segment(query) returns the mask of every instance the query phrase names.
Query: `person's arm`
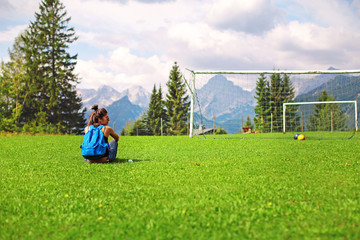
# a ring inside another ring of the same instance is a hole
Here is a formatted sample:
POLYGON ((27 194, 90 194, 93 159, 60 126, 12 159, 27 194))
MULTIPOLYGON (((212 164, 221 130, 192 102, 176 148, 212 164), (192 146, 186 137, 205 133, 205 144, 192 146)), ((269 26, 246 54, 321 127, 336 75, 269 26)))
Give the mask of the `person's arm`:
POLYGON ((108 134, 109 137, 109 135, 113 137, 114 140, 118 142, 119 138, 119 135, 110 127, 106 127, 106 131, 110 134, 108 134))

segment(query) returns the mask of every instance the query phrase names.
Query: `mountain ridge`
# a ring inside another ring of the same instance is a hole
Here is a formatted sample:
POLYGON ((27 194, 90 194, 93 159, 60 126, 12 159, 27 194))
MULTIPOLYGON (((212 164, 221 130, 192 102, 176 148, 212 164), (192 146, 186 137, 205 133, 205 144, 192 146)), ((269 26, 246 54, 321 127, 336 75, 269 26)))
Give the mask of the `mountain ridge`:
POLYGON ((135 121, 144 111, 144 109, 139 106, 134 104, 130 102, 128 96, 124 96, 107 107, 107 109, 109 116, 111 122, 108 124, 113 127, 116 132, 120 133, 123 127, 125 127, 127 122, 131 119, 133 121, 135 121))
POLYGON ((143 108, 147 107, 150 100, 150 93, 141 86, 135 86, 124 90, 124 91, 120 92, 116 90, 112 87, 108 85, 103 85, 97 89, 77 89, 78 94, 82 99, 82 103, 84 108, 86 107, 89 111, 93 105, 97 104, 101 107, 106 107, 110 105, 114 102, 124 97, 124 96, 128 96, 130 102, 143 108))

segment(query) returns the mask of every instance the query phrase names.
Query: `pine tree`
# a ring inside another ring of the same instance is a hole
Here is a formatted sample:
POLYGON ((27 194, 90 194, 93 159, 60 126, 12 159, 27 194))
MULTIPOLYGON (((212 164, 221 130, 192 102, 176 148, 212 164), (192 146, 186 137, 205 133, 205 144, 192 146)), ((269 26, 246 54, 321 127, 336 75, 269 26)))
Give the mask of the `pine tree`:
POLYGON ((63 4, 58 0, 43 0, 39 5, 40 13, 35 13, 35 21, 30 24, 26 33, 23 37, 24 45, 23 49, 25 56, 28 91, 31 97, 31 101, 28 101, 24 104, 23 121, 28 122, 32 120, 34 113, 44 112, 46 116, 46 121, 50 124, 57 127, 59 132, 72 132, 79 133, 83 130, 84 124, 84 111, 80 112, 81 106, 81 99, 77 96, 75 86, 78 82, 78 78, 74 71, 77 59, 77 55, 72 55, 67 51, 70 44, 77 40, 74 29, 67 26, 71 18, 66 16, 67 13, 63 4))
POLYGON ((254 127, 251 121, 251 118, 248 114, 245 124, 246 127, 250 127, 252 130, 254 127))
MULTIPOLYGON (((282 77, 280 73, 275 73, 270 76, 270 83, 266 78, 264 74, 260 74, 260 76, 256 84, 255 98, 257 101, 255 108, 255 116, 254 121, 256 129, 261 132, 269 132, 272 130, 278 132, 282 131, 283 111, 283 103, 290 102, 294 102, 295 91, 290 80, 289 76, 285 74, 282 77), (273 128, 271 129, 271 122, 273 128)), ((288 125, 298 125, 299 117, 294 113, 297 111, 297 107, 287 107, 287 112, 289 116, 286 123, 288 125)))
POLYGON ((179 70, 177 63, 175 62, 170 73, 169 80, 167 83, 168 90, 168 94, 166 96, 166 100, 165 104, 167 109, 167 114, 169 118, 168 127, 168 134, 173 135, 173 134, 178 135, 185 134, 187 130, 187 125, 186 125, 189 108, 190 103, 188 101, 188 97, 186 94, 186 86, 183 81, 182 76, 179 70))
POLYGON ((154 85, 152 93, 150 99, 149 107, 147 113, 147 125, 151 135, 160 136, 162 131, 161 127, 165 128, 166 127, 161 124, 167 121, 166 112, 164 105, 164 101, 162 95, 162 90, 160 85, 158 91, 156 90, 156 86, 154 85))
MULTIPOLYGON (((289 76, 285 74, 284 73, 282 82, 283 84, 282 92, 283 100, 282 98, 282 103, 288 103, 295 102, 295 88, 294 88, 289 76)), ((300 129, 300 118, 296 113, 300 107, 296 106, 287 106, 286 111, 286 120, 285 125, 286 123, 286 129, 290 129, 292 125, 297 127, 291 129, 294 131, 299 131, 300 129)))
POLYGON ((142 136, 149 135, 149 132, 146 123, 146 115, 144 114, 138 119, 137 119, 130 129, 129 131, 129 135, 132 136, 142 136))
POLYGON ((275 73, 271 75, 270 79, 270 104, 271 108, 272 118, 273 131, 278 132, 282 131, 282 104, 284 99, 282 95, 283 93, 283 81, 280 74, 279 73, 275 73))
POLYGON ((270 121, 269 114, 270 109, 268 104, 270 99, 269 84, 264 74, 260 74, 260 76, 256 83, 255 98, 257 101, 254 111, 255 111, 255 116, 254 121, 255 127, 258 131, 263 132, 269 131, 269 125, 270 121))
POLYGON ((15 42, 12 49, 9 52, 10 61, 5 63, 3 61, 1 64, 0 89, 0 130, 7 131, 18 131, 20 126, 19 119, 21 115, 22 111, 22 106, 26 100, 27 92, 24 87, 25 82, 24 59, 23 52, 21 51, 21 47, 23 44, 22 39, 20 34, 19 36, 15 38, 15 42))
POLYGON ((133 119, 129 119, 126 123, 125 128, 124 126, 121 132, 121 136, 130 136, 131 131, 134 127, 135 123, 131 120, 133 119))
MULTIPOLYGON (((308 131, 332 131, 332 125, 337 127, 333 130, 345 130, 346 124, 346 117, 343 113, 339 104, 316 104, 313 109, 313 113, 309 118, 309 123, 307 126, 308 131)), ((326 101, 333 101, 335 100, 332 95, 328 95, 326 91, 324 90, 318 99, 319 102, 326 101)))
POLYGON ((148 108, 147 115, 148 123, 147 121, 148 127, 152 135, 156 135, 156 125, 155 127, 156 112, 155 107, 156 109, 157 96, 157 92, 155 84, 154 85, 150 98, 149 106, 148 108))
POLYGON ((161 86, 159 86, 159 89, 157 95, 156 111, 156 115, 157 117, 155 122, 156 130, 156 135, 161 135, 163 130, 164 128, 165 130, 167 126, 166 124, 169 120, 165 107, 165 102, 163 99, 163 95, 161 86))
MULTIPOLYGON (((314 107, 312 115, 310 115, 309 119, 309 123, 307 126, 307 130, 310 131, 315 131, 319 129, 321 119, 321 115, 324 111, 326 104, 316 104, 314 107)), ((327 92, 325 91, 323 91, 318 99, 319 102, 323 101, 327 101, 328 97, 327 92)))

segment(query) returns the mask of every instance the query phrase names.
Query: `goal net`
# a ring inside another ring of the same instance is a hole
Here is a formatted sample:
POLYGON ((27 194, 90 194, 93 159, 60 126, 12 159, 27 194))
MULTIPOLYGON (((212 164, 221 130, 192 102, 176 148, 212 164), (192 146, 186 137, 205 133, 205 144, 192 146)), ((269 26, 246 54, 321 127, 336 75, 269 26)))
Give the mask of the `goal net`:
MULTIPOLYGON (((334 135, 334 137, 346 137, 350 138, 354 135, 350 134, 358 131, 357 108, 357 101, 323 101, 315 102, 303 102, 283 103, 283 129, 283 133, 289 132, 293 133, 298 132, 306 132, 308 136, 323 136, 321 137, 334 135)), ((327 92, 323 91, 321 96, 324 97, 327 92)))
POLYGON ((190 126, 189 136, 220 133, 249 135, 259 133, 272 133, 267 136, 274 136, 282 132, 290 133, 294 132, 307 134, 321 139, 327 134, 341 133, 346 138, 352 137, 357 129, 358 112, 356 107, 360 97, 360 70, 336 70, 332 69, 323 71, 314 70, 304 71, 277 70, 267 71, 195 71, 187 69, 182 73, 188 86, 191 99, 190 126), (323 104, 317 102, 329 102, 323 104))

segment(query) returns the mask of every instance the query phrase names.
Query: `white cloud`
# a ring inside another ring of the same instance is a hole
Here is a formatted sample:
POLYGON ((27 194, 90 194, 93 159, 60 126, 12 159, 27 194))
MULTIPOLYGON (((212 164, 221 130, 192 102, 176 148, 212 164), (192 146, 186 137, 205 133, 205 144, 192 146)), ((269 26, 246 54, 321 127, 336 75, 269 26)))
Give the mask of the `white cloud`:
POLYGON ((3 13, 10 10, 10 11, 14 9, 14 7, 7 1, 9 0, 0 0, 0 13, 3 13))
POLYGON ((353 0, 352 4, 351 5, 351 6, 354 10, 356 15, 357 13, 357 16, 360 16, 360 0, 353 0))
POLYGON ((167 81, 170 70, 173 62, 162 59, 158 56, 154 55, 150 57, 146 58, 139 57, 131 53, 129 49, 121 47, 111 52, 108 57, 100 57, 93 61, 92 60, 88 61, 79 60, 76 69, 77 73, 81 76, 82 83, 80 84, 80 88, 97 88, 103 85, 110 85, 120 91, 133 86, 140 85, 149 90, 150 91, 154 84, 164 86, 167 81))
POLYGON ((160 3, 148 4, 136 1, 130 1, 125 4, 119 4, 112 1, 90 0, 86 1, 64 0, 65 5, 72 18, 73 23, 81 27, 98 31, 120 32, 132 34, 147 31, 155 30, 162 27, 166 27, 170 24, 181 21, 192 21, 202 12, 200 3, 194 2, 192 5, 183 3, 187 1, 167 1, 160 3))
POLYGON ((316 0, 318 1, 310 0, 296 0, 302 7, 305 12, 304 13, 311 17, 311 21, 315 24, 326 27, 332 27, 342 29, 340 28, 355 29, 360 30, 359 24, 359 14, 356 13, 356 5, 359 5, 356 0, 351 4, 347 1, 341 0, 316 0))
POLYGON ((254 0, 250 1, 246 0, 229 0, 225 1, 221 0, 215 0, 213 5, 207 16, 207 22, 212 25, 220 29, 232 29, 232 30, 244 32, 252 34, 261 34, 273 28, 277 22, 282 22, 285 14, 283 10, 278 9, 271 0, 254 0))
POLYGON ((113 33, 115 34, 99 32, 99 33, 94 32, 90 32, 76 31, 76 33, 79 37, 79 38, 76 43, 85 43, 100 49, 107 50, 111 50, 118 47, 123 45, 130 46, 131 46, 133 41, 129 36, 119 33, 113 33))
POLYGON ((0 8, 1 18, 13 20, 16 19, 30 20, 34 15, 35 11, 38 11, 40 0, 31 1, 25 0, 13 0, 9 1, 5 0, 0 0, 0 8))
MULTIPOLYGON (((76 69, 82 80, 80 87, 96 88, 104 84, 110 85, 119 90, 138 84, 151 89, 154 84, 165 84, 174 61, 178 61, 179 67, 197 70, 206 69, 244 69, 271 69, 275 67, 281 69, 326 69, 330 66, 343 69, 348 68, 357 68, 360 61, 360 50, 358 44, 360 40, 360 0, 354 0, 351 4, 347 1, 339 0, 223 0, 178 0, 174 1, 118 0, 62 0, 70 17, 70 26, 74 26, 79 39, 70 50, 79 53, 78 64, 76 69)), ((6 16, 1 15, 0 20, 6 24, 0 34, 0 43, 9 43, 24 29, 38 9, 40 1, 12 0, 13 11, 6 16), (23 18, 27 19, 19 26, 8 24, 10 18, 12 24, 21 22, 23 18)))
POLYGON ((311 69, 315 68, 326 69, 331 66, 335 66, 339 68, 357 68, 357 62, 353 62, 354 57, 359 58, 355 56, 354 52, 360 53, 360 46, 358 47, 357 43, 360 39, 360 33, 354 32, 344 29, 340 30, 336 28, 328 27, 323 27, 310 23, 301 23, 294 21, 287 24, 279 24, 273 29, 262 36, 251 35, 239 32, 231 31, 224 31, 213 29, 205 24, 180 24, 169 29, 169 42, 173 42, 173 48, 166 54, 174 56, 191 65, 189 67, 200 69, 264 69, 271 69, 274 67, 284 69, 311 69))
POLYGON ((0 32, 0 42, 13 42, 15 38, 21 34, 26 29, 27 25, 18 25, 14 27, 9 27, 7 30, 0 32))

